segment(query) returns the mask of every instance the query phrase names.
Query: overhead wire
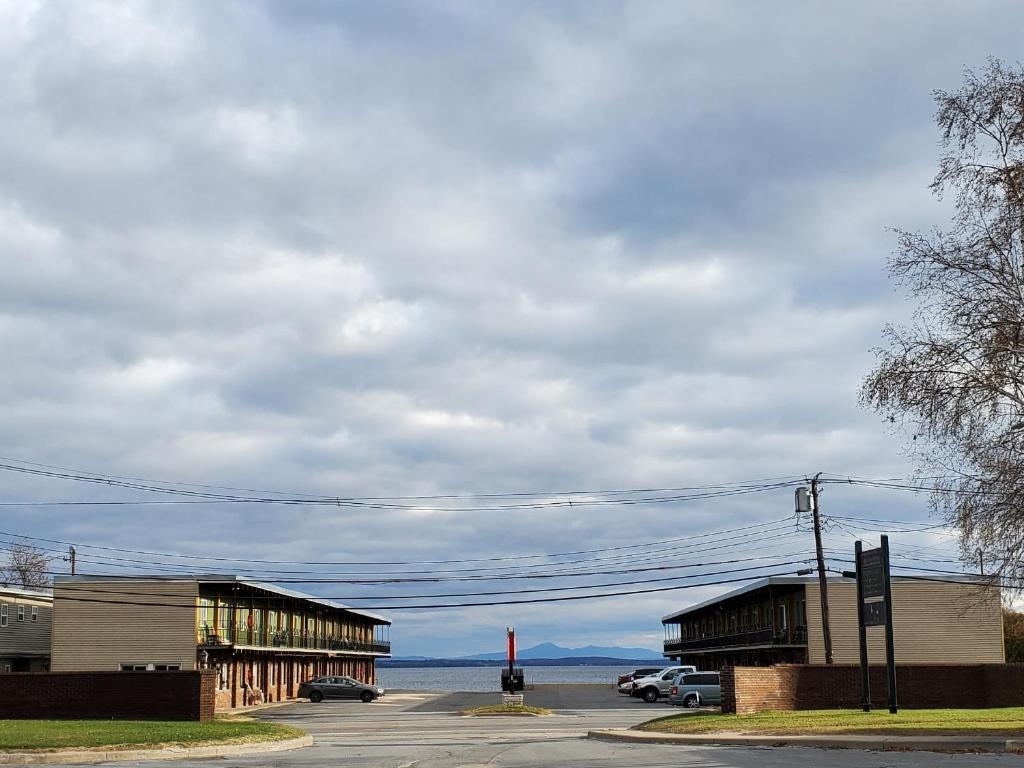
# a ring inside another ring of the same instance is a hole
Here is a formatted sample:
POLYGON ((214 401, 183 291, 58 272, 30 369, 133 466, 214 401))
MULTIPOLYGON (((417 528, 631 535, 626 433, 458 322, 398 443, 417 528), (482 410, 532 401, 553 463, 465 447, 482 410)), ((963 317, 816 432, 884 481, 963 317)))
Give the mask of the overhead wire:
MULTIPOLYGON (((60 472, 0 462, 0 470, 58 479, 185 497, 180 503, 196 503, 309 505, 330 506, 376 510, 423 510, 424 504, 406 504, 384 503, 384 498, 305 495, 281 498, 266 496, 249 496, 182 489, 118 479, 114 476, 89 475, 72 471, 60 472)), ((544 494, 555 497, 563 495, 567 498, 551 498, 547 500, 495 505, 455 506, 430 506, 431 510, 448 512, 523 510, 567 507, 626 506, 680 502, 754 493, 793 485, 794 479, 769 483, 724 486, 688 487, 689 493, 672 495, 606 499, 590 498, 601 493, 579 494, 582 498, 573 499, 571 494, 544 494)), ((90 501, 2 502, 5 506, 122 505, 140 505, 154 502, 154 500, 127 501, 90 501)), ((637 494, 650 492, 637 489, 637 494)), ((612 493, 625 494, 624 489, 612 493)))
MULTIPOLYGON (((593 490, 545 491, 531 491, 419 495, 391 496, 343 496, 339 498, 355 500, 417 500, 479 498, 502 498, 544 496, 594 495, 620 495, 640 493, 675 492, 690 490, 705 490, 779 482, 795 482, 800 480, 800 474, 776 477, 689 486, 593 490)), ((339 495, 311 494, 307 492, 279 491, 177 481, 157 480, 104 473, 100 473, 8 457, 0 456, 0 461, 59 471, 71 475, 92 477, 98 481, 113 480, 136 482, 151 485, 174 485, 215 490, 228 490, 252 493, 263 493, 306 497, 334 501, 339 495)), ((1 465, 0 469, 12 469, 1 465)))
MULTIPOLYGON (((79 548, 138 555, 168 559, 173 558, 225 563, 270 564, 315 566, 342 565, 358 566, 362 565, 385 566, 462 564, 474 562, 492 562, 563 557, 642 548, 680 542, 690 542, 724 534, 735 533, 740 535, 720 539, 724 541, 756 535, 760 529, 775 527, 792 519, 787 517, 755 524, 651 542, 585 550, 478 558, 465 558, 430 560, 382 561, 316 561, 276 560, 172 553, 88 544, 26 535, 12 532, 0 531, 0 535, 4 536, 79 548)), ((145 559, 144 563, 153 562, 145 559)))
MULTIPOLYGON (((437 603, 414 605, 380 605, 360 606, 354 610, 365 611, 377 611, 384 610, 393 611, 485 607, 577 601, 644 594, 649 594, 751 581, 749 576, 722 579, 693 584, 666 586, 579 595, 465 603, 437 603)), ((194 604, 185 605, 165 602, 131 601, 110 600, 94 598, 69 597, 64 599, 75 602, 179 608, 194 612, 196 608, 194 604)), ((767 578, 790 575, 784 571, 765 574, 760 574, 758 578, 767 578)))
MULTIPOLYGON (((383 596, 353 595, 336 596, 330 595, 315 595, 319 599, 335 600, 343 602, 385 599, 394 600, 435 599, 461 597, 477 597, 515 594, 560 592, 668 582, 755 571, 810 562, 813 558, 805 557, 801 559, 780 560, 753 566, 690 574, 607 583, 509 590, 420 594, 388 594, 383 596)), ((108 589, 90 586, 98 582, 74 581, 61 583, 61 599, 68 594, 108 594, 161 597, 167 593, 148 593, 137 590, 126 590, 108 589)), ((247 596, 243 599, 259 602, 281 600, 280 596, 247 596)), ((778 557, 794 557, 792 553, 778 557)), ((758 574, 751 574, 749 578, 758 578, 758 574)), ((244 587, 249 583, 240 582, 244 587)))

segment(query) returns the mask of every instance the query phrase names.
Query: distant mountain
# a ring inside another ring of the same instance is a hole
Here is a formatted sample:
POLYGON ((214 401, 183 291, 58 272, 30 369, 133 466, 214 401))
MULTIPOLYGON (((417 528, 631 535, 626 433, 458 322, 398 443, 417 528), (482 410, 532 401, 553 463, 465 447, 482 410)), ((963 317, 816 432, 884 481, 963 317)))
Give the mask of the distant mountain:
MULTIPOLYGON (((667 662, 663 659, 625 659, 617 657, 599 657, 583 656, 579 657, 548 659, 544 658, 520 659, 516 665, 524 667, 581 666, 621 667, 627 669, 634 667, 651 666, 663 667, 667 662)), ((505 659, 419 659, 407 657, 391 659, 378 659, 377 664, 378 668, 416 668, 487 667, 500 668, 505 666, 505 659)))
MULTIPOLYGON (((662 661, 661 654, 651 649, 614 647, 586 646, 579 648, 567 648, 546 642, 518 651, 518 658, 523 660, 532 659, 566 659, 588 657, 599 657, 609 659, 643 660, 646 659, 662 661)), ((457 658, 465 660, 505 660, 506 656, 505 652, 497 652, 471 655, 457 658)))

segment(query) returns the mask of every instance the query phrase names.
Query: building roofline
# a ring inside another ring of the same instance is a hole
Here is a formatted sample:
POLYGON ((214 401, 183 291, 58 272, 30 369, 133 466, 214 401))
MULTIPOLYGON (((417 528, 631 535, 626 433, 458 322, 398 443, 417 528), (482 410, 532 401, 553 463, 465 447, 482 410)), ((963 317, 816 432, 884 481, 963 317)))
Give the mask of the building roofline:
POLYGON ((708 599, 679 611, 663 616, 661 620, 663 624, 672 622, 672 620, 732 598, 773 585, 796 585, 805 584, 813 580, 806 577, 788 576, 774 576, 762 578, 739 587, 716 597, 708 599))
MULTIPOLYGON (((715 597, 663 616, 661 620, 662 624, 673 623, 681 617, 739 596, 771 586, 794 586, 814 584, 818 582, 817 576, 773 576, 757 580, 715 597)), ((940 579, 923 575, 895 575, 891 577, 892 582, 940 581, 949 583, 976 584, 985 584, 989 581, 984 578, 966 574, 960 575, 945 575, 940 579)), ((828 584, 855 583, 853 579, 839 576, 827 577, 828 584)))
POLYGON ((42 600, 48 600, 52 601, 53 597, 52 590, 31 589, 22 587, 0 585, 0 594, 7 594, 42 600))
POLYGON ((303 600, 368 618, 379 624, 391 625, 392 621, 387 617, 371 612, 352 607, 337 601, 319 597, 311 594, 279 586, 275 584, 230 574, 183 574, 170 576, 152 575, 59 575, 54 577, 55 584, 72 582, 83 583, 98 581, 119 581, 186 582, 202 584, 237 584, 256 588, 286 597, 303 600))

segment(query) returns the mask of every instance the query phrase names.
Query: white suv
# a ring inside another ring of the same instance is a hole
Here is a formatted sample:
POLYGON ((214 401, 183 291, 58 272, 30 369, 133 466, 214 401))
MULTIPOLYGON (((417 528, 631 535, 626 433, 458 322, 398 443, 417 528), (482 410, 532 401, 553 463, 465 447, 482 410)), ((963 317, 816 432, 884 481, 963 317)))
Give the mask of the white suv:
POLYGON ((634 681, 631 695, 640 697, 648 703, 655 703, 661 696, 668 695, 673 680, 677 675, 696 671, 695 666, 674 666, 665 668, 654 674, 634 681))

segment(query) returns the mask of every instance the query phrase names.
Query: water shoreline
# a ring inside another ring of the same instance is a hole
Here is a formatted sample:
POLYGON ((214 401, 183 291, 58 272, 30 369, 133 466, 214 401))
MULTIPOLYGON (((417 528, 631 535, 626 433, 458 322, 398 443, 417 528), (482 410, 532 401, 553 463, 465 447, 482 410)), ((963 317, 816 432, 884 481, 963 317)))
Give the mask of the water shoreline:
MULTIPOLYGON (((382 667, 377 668, 377 683, 388 690, 447 692, 492 692, 500 690, 500 673, 503 665, 491 665, 482 666, 382 667)), ((630 671, 637 665, 626 664, 600 665, 529 666, 524 669, 527 686, 591 685, 613 687, 618 676, 630 671)))

